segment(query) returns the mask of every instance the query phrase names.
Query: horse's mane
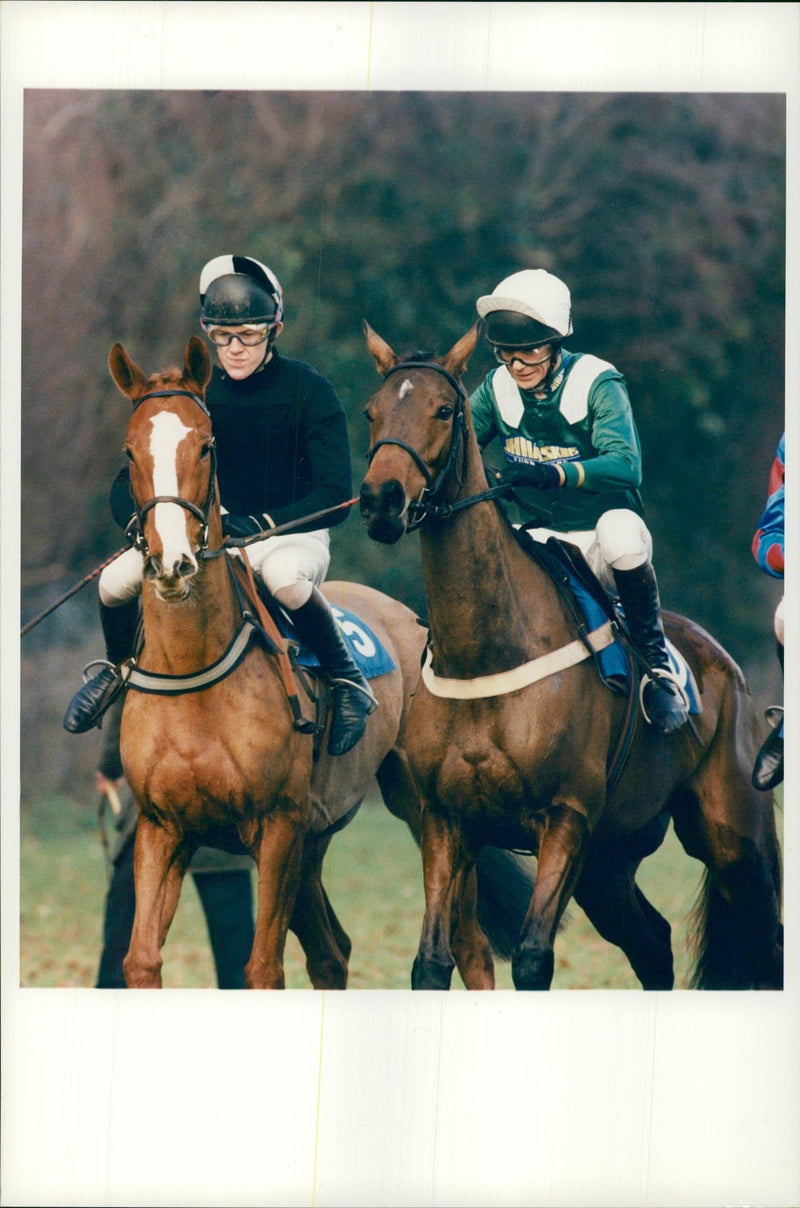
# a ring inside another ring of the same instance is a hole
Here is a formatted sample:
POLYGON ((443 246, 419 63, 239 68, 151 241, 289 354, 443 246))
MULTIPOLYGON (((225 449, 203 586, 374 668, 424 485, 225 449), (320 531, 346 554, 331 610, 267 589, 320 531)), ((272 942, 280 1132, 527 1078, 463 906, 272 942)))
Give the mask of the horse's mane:
POLYGON ((416 351, 405 353, 400 359, 403 363, 410 362, 428 362, 439 359, 434 352, 430 351, 417 350, 416 351))

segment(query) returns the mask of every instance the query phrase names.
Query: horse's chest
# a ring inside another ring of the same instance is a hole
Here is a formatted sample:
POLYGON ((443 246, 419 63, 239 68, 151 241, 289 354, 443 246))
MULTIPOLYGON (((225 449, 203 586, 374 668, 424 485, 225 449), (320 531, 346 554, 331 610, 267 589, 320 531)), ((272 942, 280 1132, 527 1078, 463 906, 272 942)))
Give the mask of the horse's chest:
POLYGON ((267 807, 277 795, 287 790, 296 766, 294 743, 271 741, 268 726, 260 725, 252 732, 242 717, 228 730, 224 727, 195 726, 185 717, 177 725, 158 723, 156 708, 140 725, 123 728, 123 758, 129 781, 145 813, 161 823, 169 817, 192 830, 202 822, 221 824, 246 817, 267 807))
POLYGON ((530 707, 531 692, 492 701, 445 705, 441 701, 430 711, 426 725, 418 725, 409 739, 409 752, 416 775, 429 804, 445 813, 506 821, 512 816, 529 819, 560 797, 595 797, 604 782, 605 759, 596 750, 589 728, 578 733, 549 707, 544 707, 538 694, 535 707, 530 707))

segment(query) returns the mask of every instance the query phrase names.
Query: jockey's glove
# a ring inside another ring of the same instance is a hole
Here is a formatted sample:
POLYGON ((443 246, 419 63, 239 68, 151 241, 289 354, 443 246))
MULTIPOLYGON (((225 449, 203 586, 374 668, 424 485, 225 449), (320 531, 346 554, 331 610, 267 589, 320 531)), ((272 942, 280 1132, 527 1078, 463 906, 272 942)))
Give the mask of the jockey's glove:
POLYGON ((222 515, 222 528, 224 537, 242 538, 252 536, 274 527, 272 519, 265 513, 260 516, 232 513, 227 512, 222 515))
POLYGON ((554 465, 540 462, 530 463, 515 462, 510 464, 498 473, 498 486, 506 486, 510 489, 522 486, 538 489, 552 489, 560 487, 564 482, 563 472, 554 465))

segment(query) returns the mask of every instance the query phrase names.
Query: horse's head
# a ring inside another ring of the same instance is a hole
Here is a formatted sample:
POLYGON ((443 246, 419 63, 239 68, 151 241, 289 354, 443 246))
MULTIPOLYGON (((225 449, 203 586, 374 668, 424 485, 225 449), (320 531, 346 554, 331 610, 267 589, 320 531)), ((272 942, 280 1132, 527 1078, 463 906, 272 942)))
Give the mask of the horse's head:
POLYGON ((417 354, 403 360, 364 322, 367 346, 384 381, 364 410, 370 424, 369 469, 360 487, 360 506, 371 538, 392 544, 423 517, 420 500, 435 500, 450 488, 463 439, 465 393, 459 380, 475 347, 480 327, 478 322, 442 358, 417 354))
POLYGON ((119 343, 113 345, 109 357, 110 374, 120 391, 132 401, 134 409, 128 425, 124 448, 129 463, 131 487, 135 502, 138 525, 137 544, 144 556, 144 574, 161 598, 169 602, 185 598, 198 568, 198 557, 209 541, 209 523, 215 524, 214 539, 219 541, 219 509, 216 499, 214 444, 210 419, 204 403, 204 392, 212 371, 206 345, 193 335, 186 347, 183 370, 173 369, 147 377, 119 343))

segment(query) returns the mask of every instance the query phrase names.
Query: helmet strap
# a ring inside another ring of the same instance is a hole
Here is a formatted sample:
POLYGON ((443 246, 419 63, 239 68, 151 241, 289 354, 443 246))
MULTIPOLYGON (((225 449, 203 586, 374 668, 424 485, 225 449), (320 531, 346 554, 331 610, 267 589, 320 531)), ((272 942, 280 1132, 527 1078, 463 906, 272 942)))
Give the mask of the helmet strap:
POLYGON ((560 366, 561 356, 561 342, 555 342, 550 345, 553 350, 548 369, 539 389, 547 393, 551 392, 553 379, 560 366))
POLYGON ((271 358, 276 340, 274 333, 274 329, 272 329, 269 334, 265 343, 264 355, 260 363, 254 371, 254 373, 260 372, 264 368, 271 358))

